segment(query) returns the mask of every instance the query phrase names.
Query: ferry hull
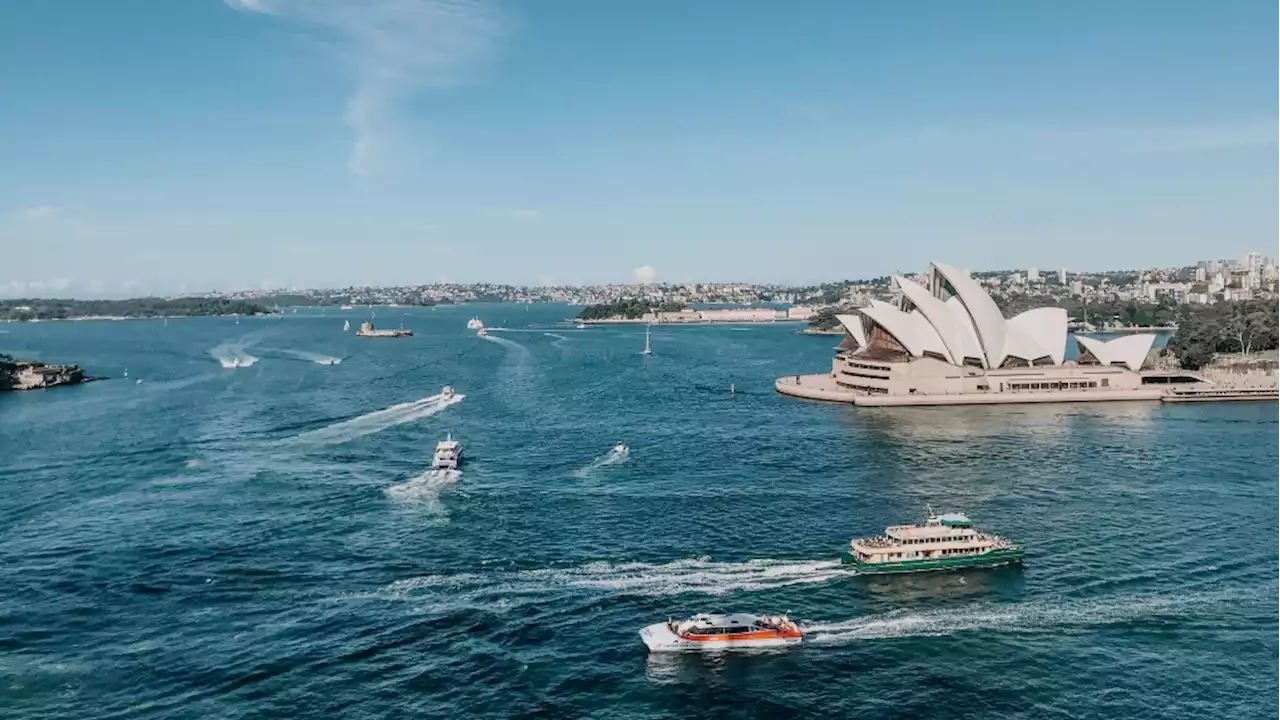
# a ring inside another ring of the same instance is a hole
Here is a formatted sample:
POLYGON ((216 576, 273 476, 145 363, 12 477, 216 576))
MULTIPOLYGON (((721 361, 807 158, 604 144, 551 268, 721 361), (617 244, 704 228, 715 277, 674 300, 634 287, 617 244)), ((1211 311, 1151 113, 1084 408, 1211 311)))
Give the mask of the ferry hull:
POLYGON ((1024 551, 1020 548, 1003 548, 979 555, 928 559, 921 559, 887 563, 871 563, 859 562, 849 551, 843 554, 841 562, 855 566, 859 574, 888 574, 990 567, 1022 562, 1024 551))

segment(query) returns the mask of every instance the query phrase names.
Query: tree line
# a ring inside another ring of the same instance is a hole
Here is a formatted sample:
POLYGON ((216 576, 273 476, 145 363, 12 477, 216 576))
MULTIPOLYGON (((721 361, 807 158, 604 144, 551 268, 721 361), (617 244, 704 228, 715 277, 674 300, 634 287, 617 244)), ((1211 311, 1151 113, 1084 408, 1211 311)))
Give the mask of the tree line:
POLYGON ((589 305, 581 311, 577 317, 584 320, 599 320, 613 318, 639 319, 649 312, 677 312, 684 308, 681 303, 671 302, 658 303, 653 301, 638 299, 622 299, 609 303, 589 305))
POLYGON ((1216 353, 1246 353, 1277 349, 1278 343, 1278 310, 1275 300, 1254 300, 1216 303, 1211 305, 1184 305, 1179 309, 1177 330, 1168 345, 1168 350, 1174 354, 1183 368, 1198 369, 1212 361, 1216 353))
POLYGON ((175 317, 229 315, 249 315, 266 314, 270 312, 265 306, 247 301, 216 298, 139 298, 118 300, 30 299, 0 300, 0 320, 21 321, 77 318, 84 317, 127 317, 134 318, 171 316, 175 317))

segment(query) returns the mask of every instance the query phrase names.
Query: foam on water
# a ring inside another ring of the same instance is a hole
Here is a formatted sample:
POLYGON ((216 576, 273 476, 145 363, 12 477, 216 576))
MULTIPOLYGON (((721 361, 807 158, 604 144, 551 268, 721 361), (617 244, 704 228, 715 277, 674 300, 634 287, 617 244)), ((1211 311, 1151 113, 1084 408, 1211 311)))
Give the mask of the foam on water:
POLYGON ((446 398, 439 393, 419 400, 398 404, 344 421, 295 436, 294 440, 327 444, 343 443, 359 437, 382 431, 388 428, 428 417, 462 401, 465 396, 461 394, 446 398))
POLYGON ((1077 600, 1066 598, 1007 604, 986 603, 924 612, 904 610, 828 623, 802 623, 808 643, 823 645, 841 645, 868 639, 939 636, 971 631, 1024 632, 1055 632, 1073 628, 1089 628, 1153 618, 1188 614, 1201 606, 1245 601, 1258 593, 1248 591, 1227 593, 1195 593, 1179 595, 1145 596, 1077 600))
POLYGON ((312 362, 324 365, 335 365, 342 362, 342 358, 335 356, 314 352, 302 350, 282 349, 279 352, 298 359, 312 362))
POLYGON ((573 476, 580 478, 587 478, 599 471, 609 467, 618 465, 627 462, 630 457, 629 449, 625 449, 619 450, 615 447, 603 455, 595 459, 586 465, 573 472, 573 476))
POLYGON ((388 497, 399 502, 423 507, 436 514, 443 515, 448 513, 440 500, 440 494, 444 489, 457 483, 462 474, 460 470, 439 469, 441 470, 429 470, 406 482, 386 488, 384 492, 388 497))
POLYGON ((852 576, 854 572, 837 561, 824 560, 802 561, 760 559, 743 562, 717 562, 704 557, 662 564, 597 562, 569 568, 553 568, 519 571, 430 575, 397 581, 384 588, 385 595, 401 599, 419 599, 437 603, 452 599, 465 605, 502 606, 544 601, 548 596, 567 591, 575 591, 646 596, 667 596, 688 593, 710 595, 767 590, 798 584, 823 583, 852 576))
POLYGON ((223 343, 210 349, 208 353, 219 362, 223 368, 236 368, 249 367, 260 359, 248 352, 249 345, 245 337, 239 340, 223 343))

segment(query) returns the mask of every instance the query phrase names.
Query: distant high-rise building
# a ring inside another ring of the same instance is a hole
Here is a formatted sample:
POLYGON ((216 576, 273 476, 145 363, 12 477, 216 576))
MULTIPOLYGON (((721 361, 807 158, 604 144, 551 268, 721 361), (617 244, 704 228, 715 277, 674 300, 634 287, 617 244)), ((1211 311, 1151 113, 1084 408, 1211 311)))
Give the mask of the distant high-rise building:
POLYGON ((1250 252, 1246 255, 1245 268, 1248 273, 1256 273, 1261 271, 1262 265, 1262 256, 1256 252, 1250 252))
POLYGON ((1197 267, 1195 271, 1195 282, 1205 282, 1207 277, 1206 267, 1197 267))
POLYGON ((1083 295, 1083 283, 1079 280, 1075 280, 1070 283, 1070 291, 1073 296, 1079 296, 1083 295))
POLYGON ((1058 285, 1067 285, 1067 272, 1065 268, 1060 268, 1058 272, 1058 285))
POLYGON ((1040 275, 1039 270, 1035 267, 1030 267, 1027 271, 1026 277, 1028 282, 1036 282, 1040 281, 1040 275))

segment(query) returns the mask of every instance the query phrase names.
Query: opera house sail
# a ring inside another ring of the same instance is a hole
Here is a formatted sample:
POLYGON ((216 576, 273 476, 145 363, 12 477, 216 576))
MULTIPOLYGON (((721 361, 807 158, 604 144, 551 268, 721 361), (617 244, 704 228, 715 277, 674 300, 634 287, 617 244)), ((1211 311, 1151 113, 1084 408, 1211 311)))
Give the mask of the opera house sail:
POLYGON ((846 334, 833 360, 831 374, 780 378, 776 386, 780 392, 811 398, 852 402, 859 405, 926 405, 1143 399, 1157 399, 1169 382, 1198 382, 1203 379, 1192 375, 1144 374, 1142 368, 1157 336, 1142 333, 1107 341, 1077 336, 1078 357, 1066 361, 1068 317, 1065 308, 1044 306, 1006 319, 990 296, 968 273, 935 261, 918 279, 892 278, 901 293, 897 304, 874 300, 855 314, 837 316, 846 334))

